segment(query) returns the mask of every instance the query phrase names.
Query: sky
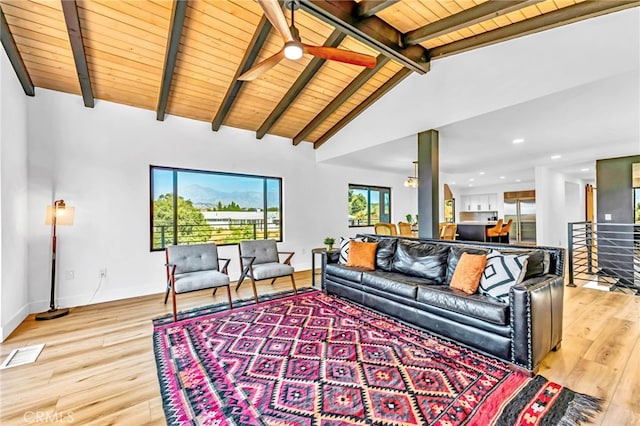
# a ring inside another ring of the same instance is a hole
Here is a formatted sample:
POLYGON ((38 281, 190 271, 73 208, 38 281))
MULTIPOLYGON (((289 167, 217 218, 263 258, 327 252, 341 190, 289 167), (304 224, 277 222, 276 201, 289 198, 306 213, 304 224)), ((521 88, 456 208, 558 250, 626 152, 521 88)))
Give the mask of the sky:
MULTIPOLYGON (((263 181, 262 177, 253 177, 240 175, 193 172, 178 171, 178 182, 179 188, 195 184, 207 187, 211 187, 223 192, 263 192, 263 181)), ((160 194, 172 193, 173 181, 173 170, 153 169, 154 192, 153 197, 155 200, 160 194)), ((273 180, 268 180, 268 190, 277 192, 278 188, 277 181, 273 180)))

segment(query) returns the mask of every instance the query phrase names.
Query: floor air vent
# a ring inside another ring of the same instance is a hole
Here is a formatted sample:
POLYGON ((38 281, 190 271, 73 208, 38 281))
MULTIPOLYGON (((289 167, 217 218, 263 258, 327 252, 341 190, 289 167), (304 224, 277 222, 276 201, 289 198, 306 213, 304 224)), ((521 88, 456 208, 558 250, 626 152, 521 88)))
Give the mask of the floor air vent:
POLYGON ((0 366, 0 369, 4 369, 35 362, 46 344, 39 344, 31 346, 15 349, 13 350, 0 366))

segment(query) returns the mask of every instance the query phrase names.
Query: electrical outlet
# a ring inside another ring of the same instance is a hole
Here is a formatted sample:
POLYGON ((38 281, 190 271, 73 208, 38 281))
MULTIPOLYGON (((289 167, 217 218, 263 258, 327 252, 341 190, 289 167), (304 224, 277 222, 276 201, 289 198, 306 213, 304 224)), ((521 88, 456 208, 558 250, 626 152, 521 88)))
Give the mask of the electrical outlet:
POLYGON ((107 275, 107 269, 105 268, 101 269, 100 269, 99 273, 99 277, 101 278, 105 278, 107 275))

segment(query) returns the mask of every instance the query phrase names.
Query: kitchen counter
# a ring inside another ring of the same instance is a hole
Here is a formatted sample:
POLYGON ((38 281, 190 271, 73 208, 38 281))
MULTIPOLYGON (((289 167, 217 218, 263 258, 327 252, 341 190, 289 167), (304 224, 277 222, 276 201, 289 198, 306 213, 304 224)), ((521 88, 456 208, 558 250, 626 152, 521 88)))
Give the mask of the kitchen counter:
POLYGON ((464 222, 458 222, 457 227, 458 240, 469 241, 487 242, 486 233, 486 229, 495 226, 496 221, 468 221, 464 222))

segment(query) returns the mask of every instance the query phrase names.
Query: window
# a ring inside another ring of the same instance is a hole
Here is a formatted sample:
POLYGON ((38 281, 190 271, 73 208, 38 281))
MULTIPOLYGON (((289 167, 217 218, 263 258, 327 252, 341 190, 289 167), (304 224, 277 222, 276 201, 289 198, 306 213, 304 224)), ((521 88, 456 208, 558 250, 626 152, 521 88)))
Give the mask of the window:
POLYGON ((348 218, 350 227, 371 226, 379 222, 391 223, 390 209, 391 199, 390 195, 391 191, 390 188, 349 184, 348 201, 348 218))
POLYGON ((150 181, 151 251, 162 250, 168 245, 213 242, 220 245, 235 244, 242 240, 271 238, 282 242, 282 179, 278 178, 226 173, 150 166, 150 181))

